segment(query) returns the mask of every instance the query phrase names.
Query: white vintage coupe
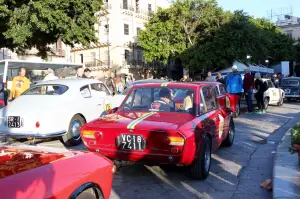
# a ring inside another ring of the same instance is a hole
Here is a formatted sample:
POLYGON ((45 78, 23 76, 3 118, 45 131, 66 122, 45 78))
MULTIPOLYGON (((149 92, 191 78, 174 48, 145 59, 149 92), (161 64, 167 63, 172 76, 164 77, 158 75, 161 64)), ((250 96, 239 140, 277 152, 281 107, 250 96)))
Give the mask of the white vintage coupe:
POLYGON ((106 86, 106 85, 99 81, 90 79, 63 79, 59 80, 40 82, 32 86, 19 97, 0 110, 0 133, 10 137, 21 138, 38 138, 61 137, 64 144, 68 146, 78 145, 81 141, 80 134, 80 128, 86 123, 95 119, 108 112, 114 105, 111 93, 106 86))
MULTIPOLYGON (((266 110, 269 106, 270 105, 274 105, 281 106, 283 105, 283 101, 285 97, 285 91, 279 88, 276 88, 270 79, 262 78, 262 80, 265 85, 267 89, 264 93, 264 105, 266 110)), ((258 104, 257 103, 255 96, 255 94, 253 94, 252 99, 254 105, 258 104)), ((241 100, 245 105, 246 103, 245 96, 243 96, 241 100)))

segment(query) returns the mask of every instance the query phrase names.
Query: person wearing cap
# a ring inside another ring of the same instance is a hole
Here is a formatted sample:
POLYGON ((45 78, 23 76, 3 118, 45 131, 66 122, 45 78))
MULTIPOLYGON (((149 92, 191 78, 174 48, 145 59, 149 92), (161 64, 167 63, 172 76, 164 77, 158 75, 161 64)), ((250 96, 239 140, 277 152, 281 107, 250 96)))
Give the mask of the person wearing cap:
POLYGON ((241 76, 240 73, 239 73, 236 65, 235 64, 232 68, 232 73, 229 74, 226 78, 226 86, 228 93, 236 95, 241 96, 242 91, 243 87, 243 81, 241 76))

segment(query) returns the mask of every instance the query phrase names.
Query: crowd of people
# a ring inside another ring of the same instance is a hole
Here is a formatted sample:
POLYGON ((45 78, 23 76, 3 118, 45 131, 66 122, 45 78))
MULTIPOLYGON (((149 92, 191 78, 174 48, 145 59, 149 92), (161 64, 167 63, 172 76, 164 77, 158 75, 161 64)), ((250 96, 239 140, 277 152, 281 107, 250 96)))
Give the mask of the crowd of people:
MULTIPOLYGON (((216 81, 220 82, 226 86, 228 93, 241 97, 244 93, 247 103, 247 107, 248 111, 247 113, 251 114, 252 113, 256 113, 260 114, 265 113, 264 97, 264 93, 268 88, 264 83, 262 79, 263 78, 260 73, 256 73, 253 76, 248 69, 244 69, 244 80, 242 77, 237 68, 237 66, 232 66, 232 73, 228 73, 226 77, 225 77, 220 73, 217 74, 216 81), (258 105, 258 110, 254 111, 252 99, 253 93, 255 97, 258 105)), ((283 78, 281 74, 275 74, 272 76, 267 75, 263 77, 270 79, 276 87, 280 87, 283 78)))

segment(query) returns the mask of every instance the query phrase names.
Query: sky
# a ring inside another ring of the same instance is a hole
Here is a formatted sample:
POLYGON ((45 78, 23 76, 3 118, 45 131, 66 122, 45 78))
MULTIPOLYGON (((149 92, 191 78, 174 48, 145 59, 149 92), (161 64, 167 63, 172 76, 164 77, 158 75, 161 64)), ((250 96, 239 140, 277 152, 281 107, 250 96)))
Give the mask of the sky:
POLYGON ((259 17, 263 17, 267 18, 269 14, 268 15, 268 11, 273 10, 272 14, 276 16, 276 12, 277 13, 291 14, 291 9, 292 11, 292 15, 298 17, 300 17, 300 0, 218 0, 219 5, 225 9, 228 10, 232 11, 237 10, 244 10, 244 12, 247 12, 250 16, 259 17))

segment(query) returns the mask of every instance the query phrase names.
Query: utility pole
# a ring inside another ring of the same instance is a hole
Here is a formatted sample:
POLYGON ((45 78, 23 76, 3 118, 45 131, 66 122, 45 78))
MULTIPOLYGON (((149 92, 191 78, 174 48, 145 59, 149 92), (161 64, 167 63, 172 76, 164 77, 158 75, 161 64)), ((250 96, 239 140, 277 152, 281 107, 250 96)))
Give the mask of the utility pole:
POLYGON ((110 47, 109 34, 109 30, 108 17, 106 17, 107 31, 107 41, 108 55, 108 67, 110 70, 110 47))

